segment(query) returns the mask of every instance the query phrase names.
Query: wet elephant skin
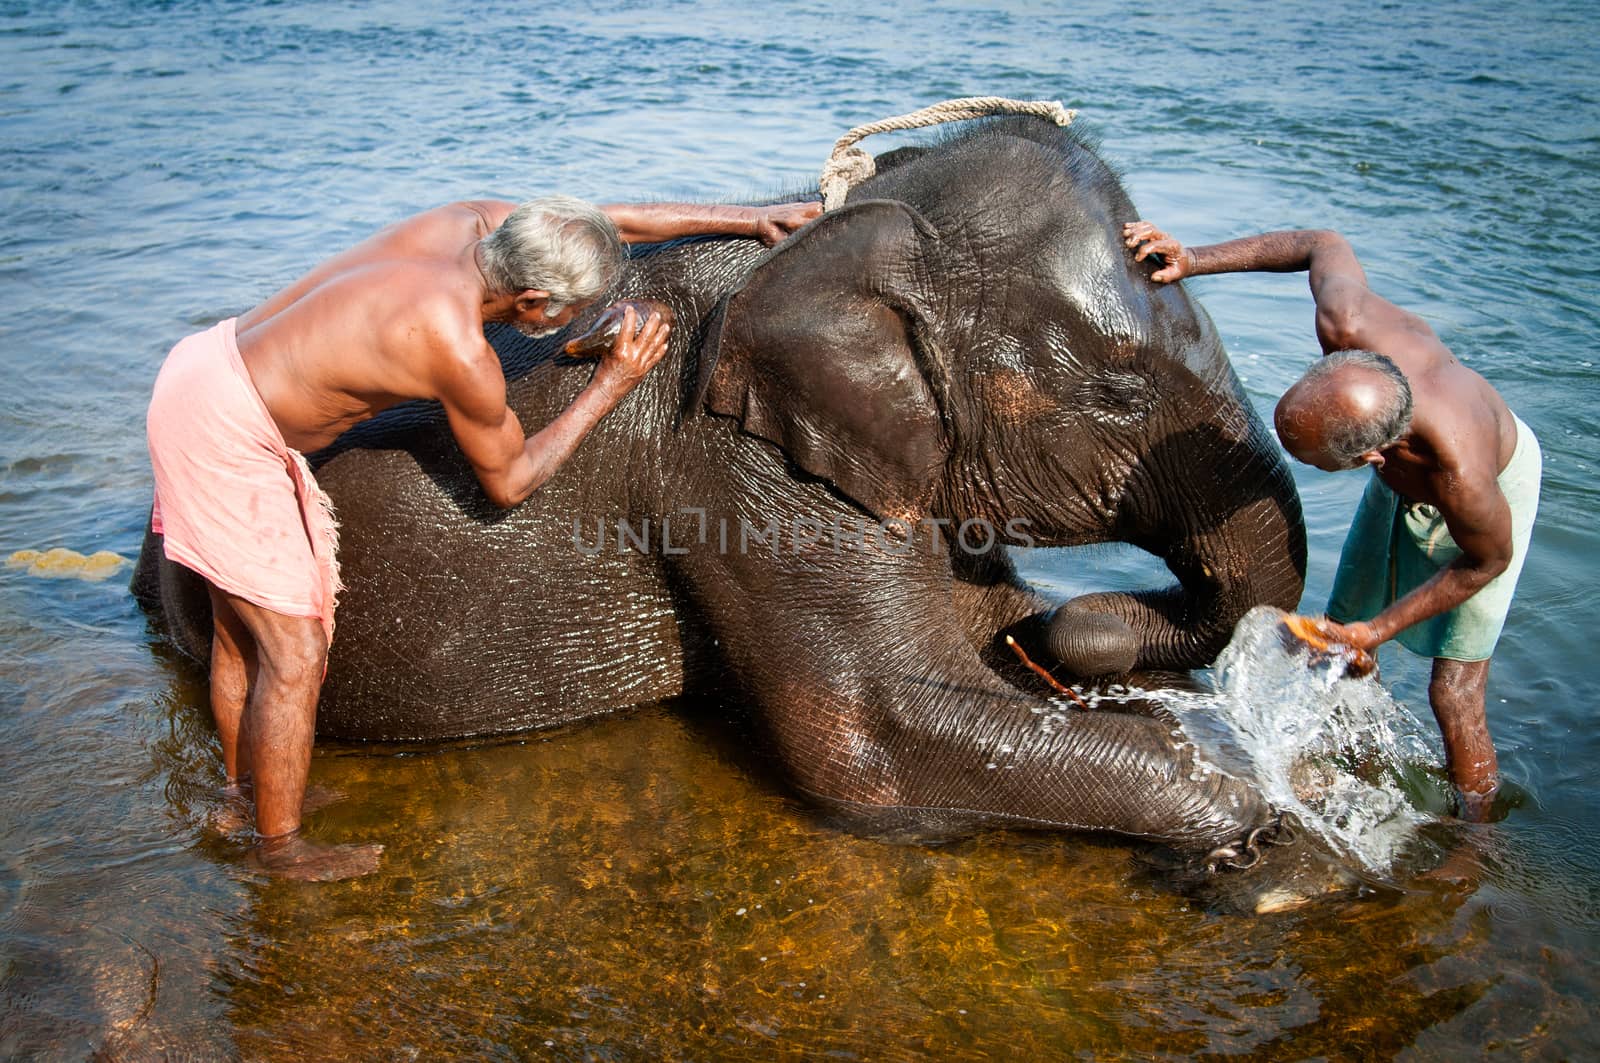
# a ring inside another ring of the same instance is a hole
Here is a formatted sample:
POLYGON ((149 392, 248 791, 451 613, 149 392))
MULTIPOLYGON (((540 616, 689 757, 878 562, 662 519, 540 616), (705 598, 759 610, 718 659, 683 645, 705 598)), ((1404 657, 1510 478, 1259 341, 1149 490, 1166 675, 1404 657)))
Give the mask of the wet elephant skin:
MULTIPOLYGON (((1196 767, 1166 721, 1055 704, 999 643, 1005 632, 1074 673, 1203 666, 1250 606, 1297 604, 1305 565, 1299 502, 1276 446, 1246 401, 1210 321, 1179 286, 1157 286, 1119 244, 1120 223, 1138 216, 1115 178, 1078 134, 1027 118, 981 122, 932 147, 896 151, 845 203, 771 251, 750 240, 698 239, 637 250, 607 301, 648 298, 669 306, 676 319, 668 356, 548 484, 515 511, 498 512, 484 498, 436 406, 402 406, 349 433, 315 461, 340 518, 344 593, 317 725, 324 735, 367 740, 426 740, 551 727, 694 691, 738 705, 797 790, 831 806, 954 830, 993 824, 1117 831, 1187 846, 1210 845, 1266 821, 1270 812, 1248 786, 1196 767), (1127 540, 1163 558, 1178 582, 1144 592, 1093 594, 1058 607, 1025 588, 993 542, 1050 547, 1127 540)), ((507 371, 510 402, 529 431, 548 422, 587 381, 593 363, 562 356, 561 341, 490 331, 507 371)), ((164 561, 152 536, 134 582, 177 645, 203 661, 210 645, 203 596, 188 573, 164 561)))

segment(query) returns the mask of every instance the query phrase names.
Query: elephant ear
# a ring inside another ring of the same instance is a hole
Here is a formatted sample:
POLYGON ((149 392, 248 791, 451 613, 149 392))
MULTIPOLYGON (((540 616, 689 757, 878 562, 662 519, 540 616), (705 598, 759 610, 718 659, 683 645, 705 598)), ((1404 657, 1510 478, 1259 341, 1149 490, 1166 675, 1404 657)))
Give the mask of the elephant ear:
POLYGON ((823 216, 759 261, 742 287, 726 298, 707 338, 699 388, 708 410, 739 419, 745 430, 780 446, 802 470, 827 480, 878 518, 912 518, 926 513, 936 474, 947 456, 939 409, 914 352, 915 337, 927 320, 913 282, 930 226, 906 205, 891 201, 864 201, 823 216))

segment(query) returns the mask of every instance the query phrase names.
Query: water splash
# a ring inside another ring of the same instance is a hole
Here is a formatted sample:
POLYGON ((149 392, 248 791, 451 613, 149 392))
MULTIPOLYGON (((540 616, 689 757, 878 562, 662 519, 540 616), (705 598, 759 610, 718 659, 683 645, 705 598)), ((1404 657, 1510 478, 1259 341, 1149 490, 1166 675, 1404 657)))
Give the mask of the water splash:
POLYGON ((1407 765, 1438 760, 1427 739, 1432 734, 1373 677, 1351 678, 1338 659, 1310 659, 1306 649, 1283 636, 1281 611, 1262 606, 1245 615, 1213 669, 1214 693, 1164 689, 1140 692, 1176 715, 1204 763, 1254 783, 1275 807, 1292 811, 1333 850, 1378 873, 1388 872, 1417 827, 1431 818, 1409 801, 1402 777, 1407 765))

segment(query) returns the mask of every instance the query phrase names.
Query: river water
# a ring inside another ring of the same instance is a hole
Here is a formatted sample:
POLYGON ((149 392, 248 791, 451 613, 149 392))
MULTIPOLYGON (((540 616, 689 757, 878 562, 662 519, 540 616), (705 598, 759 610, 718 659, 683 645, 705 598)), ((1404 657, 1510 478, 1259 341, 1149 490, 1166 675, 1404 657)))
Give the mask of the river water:
MULTIPOLYGON (((1277 227, 1336 227, 1353 241, 1377 290, 1425 316, 1540 434, 1546 459, 1540 523, 1490 681, 1490 715, 1509 792, 1497 823, 1469 827, 1439 817, 1436 735, 1414 757, 1420 840, 1380 893, 1257 918, 1222 914, 1164 885, 1126 845, 996 833, 939 848, 840 834, 748 765, 717 721, 680 706, 516 742, 446 749, 319 748, 312 779, 350 795, 310 820, 319 837, 385 841, 382 871, 358 882, 316 886, 258 880, 201 827, 219 772, 200 674, 151 637, 120 576, 97 582, 0 571, 0 1056, 81 1059, 98 1049, 221 1057, 746 1058, 1579 1058, 1594 1051, 1600 931, 1600 745, 1587 699, 1600 674, 1585 618, 1596 588, 1597 274, 1592 245, 1600 187, 1600 13, 1586 0, 1281 5, 1227 0, 1130 16, 1121 4, 603 3, 567 10, 484 0, 458 3, 2 2, 0 13, 0 554, 55 547, 136 555, 149 496, 143 408, 162 355, 182 334, 246 307, 322 257, 405 213, 457 198, 565 192, 601 200, 758 197, 811 186, 833 140, 848 127, 963 94, 1062 99, 1099 133, 1143 213, 1196 243, 1277 227)), ((1263 412, 1316 351, 1303 277, 1246 275, 1192 281, 1263 412)), ((1306 609, 1320 608, 1362 479, 1298 468, 1312 551, 1306 609)), ((1026 574, 1053 593, 1143 583, 1156 567, 1137 552, 1110 547, 1024 556, 1026 574)), ((1426 663, 1389 648, 1382 661, 1391 696, 1426 721, 1426 663)))

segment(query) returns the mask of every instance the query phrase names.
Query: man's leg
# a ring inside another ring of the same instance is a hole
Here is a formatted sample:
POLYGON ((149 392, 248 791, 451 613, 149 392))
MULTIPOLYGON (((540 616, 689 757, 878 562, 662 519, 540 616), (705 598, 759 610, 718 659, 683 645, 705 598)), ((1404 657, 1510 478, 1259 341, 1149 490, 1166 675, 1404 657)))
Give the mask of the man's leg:
POLYGON ((226 594, 209 585, 214 628, 210 672, 210 704, 220 740, 225 773, 229 789, 239 787, 250 775, 248 760, 240 758, 246 751, 241 747, 240 729, 249 692, 256 668, 254 642, 226 594))
POLYGON ((324 880, 352 877, 375 870, 381 845, 321 847, 298 836, 314 737, 315 716, 327 647, 320 620, 279 614, 229 594, 226 601, 247 632, 256 649, 255 677, 238 728, 239 760, 249 766, 256 811, 256 830, 263 837, 255 856, 266 870, 291 877, 324 880))
POLYGON ((232 834, 250 826, 252 819, 248 758, 240 734, 249 692, 254 683, 256 662, 254 642, 226 596, 208 583, 213 619, 213 637, 210 672, 210 705, 219 738, 226 781, 222 796, 224 802, 208 816, 209 827, 223 834, 232 834))
POLYGON ((1465 662, 1437 657, 1434 661, 1429 689, 1430 703, 1444 739, 1447 770, 1461 797, 1463 819, 1481 821, 1488 816, 1498 784, 1497 758, 1486 721, 1485 696, 1490 660, 1465 662))

